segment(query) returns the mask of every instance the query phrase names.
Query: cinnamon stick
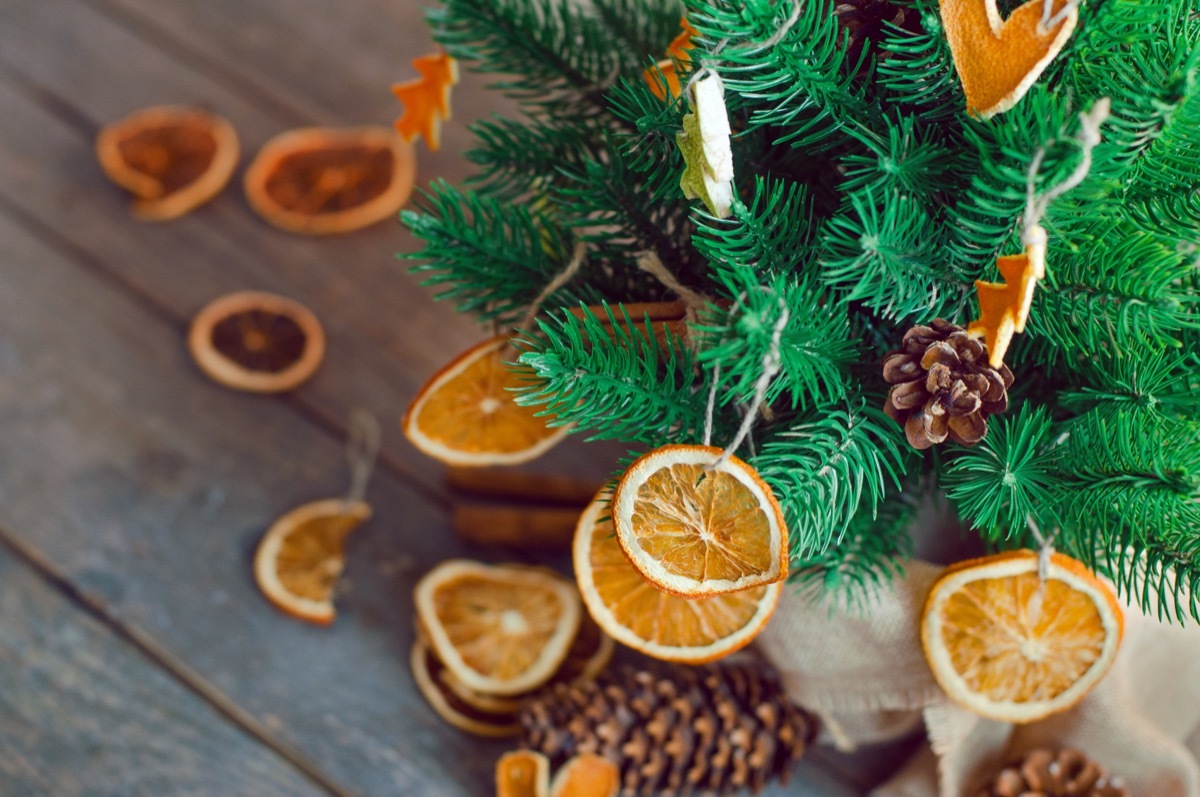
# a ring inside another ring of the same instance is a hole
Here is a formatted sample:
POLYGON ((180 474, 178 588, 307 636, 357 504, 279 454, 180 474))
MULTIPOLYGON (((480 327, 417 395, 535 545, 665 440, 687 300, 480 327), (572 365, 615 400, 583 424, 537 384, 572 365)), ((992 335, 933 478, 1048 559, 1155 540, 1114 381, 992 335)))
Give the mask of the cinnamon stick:
POLYGON ((580 511, 574 508, 518 507, 490 504, 465 504, 455 507, 453 514, 454 528, 461 538, 472 542, 542 550, 569 550, 580 511))
POLYGON ((446 482, 451 489, 457 492, 484 497, 581 508, 588 505, 602 486, 597 482, 556 474, 537 474, 502 468, 461 468, 451 467, 446 473, 446 482))

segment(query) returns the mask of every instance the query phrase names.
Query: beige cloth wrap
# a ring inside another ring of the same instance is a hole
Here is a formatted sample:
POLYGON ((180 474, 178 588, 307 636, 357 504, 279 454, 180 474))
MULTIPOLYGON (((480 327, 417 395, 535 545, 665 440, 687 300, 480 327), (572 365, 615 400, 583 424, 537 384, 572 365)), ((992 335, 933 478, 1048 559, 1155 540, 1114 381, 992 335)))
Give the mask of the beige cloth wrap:
POLYGON ((948 702, 934 681, 921 650, 919 624, 924 598, 943 567, 912 559, 905 563, 905 573, 856 607, 838 607, 786 589, 779 607, 760 640, 760 648, 780 671, 793 700, 823 718, 822 740, 845 750, 902 736, 924 722, 928 742, 893 778, 874 792, 874 797, 972 797, 982 780, 1013 758, 1034 747, 1052 743, 1077 747, 1121 777, 1135 797, 1200 797, 1200 764, 1183 742, 1194 733, 1193 750, 1200 739, 1200 626, 1166 625, 1130 606, 1125 612, 1125 638, 1112 671, 1079 705, 1058 715, 1022 727, 982 719, 948 702))

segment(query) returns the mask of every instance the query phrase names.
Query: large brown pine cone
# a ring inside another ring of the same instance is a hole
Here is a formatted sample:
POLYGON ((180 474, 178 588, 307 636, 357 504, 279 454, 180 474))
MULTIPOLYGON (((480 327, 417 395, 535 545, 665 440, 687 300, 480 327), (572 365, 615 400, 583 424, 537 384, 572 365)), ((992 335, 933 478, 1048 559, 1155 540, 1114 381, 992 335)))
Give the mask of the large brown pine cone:
POLYGON ((1027 753, 1023 759, 1001 770, 992 781, 977 793, 977 797, 1129 797, 1129 793, 1116 778, 1109 777, 1104 768, 1076 749, 1064 748, 1058 751, 1047 748, 1037 748, 1027 753))
POLYGON ((916 449, 926 449, 947 439, 969 446, 976 444, 986 435, 988 416, 1007 410, 1007 389, 1013 382, 1013 374, 1003 363, 998 370, 989 364, 986 346, 959 326, 936 318, 929 326, 913 326, 904 336, 901 350, 888 353, 883 360, 883 377, 892 386, 884 409, 888 415, 904 426, 909 443, 916 449))

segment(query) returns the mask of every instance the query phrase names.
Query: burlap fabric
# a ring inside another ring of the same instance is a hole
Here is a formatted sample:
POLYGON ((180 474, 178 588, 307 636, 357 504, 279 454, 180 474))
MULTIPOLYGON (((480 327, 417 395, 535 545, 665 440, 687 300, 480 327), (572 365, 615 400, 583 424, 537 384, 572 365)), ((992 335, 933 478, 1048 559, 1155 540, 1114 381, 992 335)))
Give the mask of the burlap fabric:
POLYGON ((919 639, 920 612, 928 589, 943 567, 912 559, 905 563, 905 576, 888 583, 858 606, 833 606, 787 590, 760 643, 761 649, 781 671, 792 699, 824 719, 823 741, 847 749, 904 735, 924 722, 928 743, 894 778, 875 792, 876 797, 958 797, 972 794, 982 780, 1012 758, 1029 749, 1050 743, 1077 747, 1123 778, 1133 794, 1157 797, 1200 797, 1200 765, 1183 742, 1200 728, 1200 626, 1170 626, 1127 606, 1125 640, 1111 672, 1076 708, 1025 727, 983 720, 947 702, 925 663, 919 639))

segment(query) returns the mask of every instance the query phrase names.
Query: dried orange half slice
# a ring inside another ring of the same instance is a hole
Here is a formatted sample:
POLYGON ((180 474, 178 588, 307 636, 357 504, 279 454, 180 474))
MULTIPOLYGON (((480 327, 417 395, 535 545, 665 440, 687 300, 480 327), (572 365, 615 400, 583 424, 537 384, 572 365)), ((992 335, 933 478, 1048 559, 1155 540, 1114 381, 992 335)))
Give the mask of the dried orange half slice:
POLYGON ((452 560, 442 563, 420 580, 415 589, 415 602, 418 615, 435 654, 463 685, 474 691, 491 695, 516 695, 549 681, 563 661, 579 629, 581 614, 580 601, 574 586, 563 578, 532 569, 492 566, 464 560, 452 560))
POLYGON ((616 797, 620 786, 620 771, 616 763, 595 753, 584 753, 575 756, 566 762, 556 774, 550 788, 550 797, 616 797))
POLYGON ((259 543, 254 560, 254 577, 260 589, 271 603, 288 614, 317 624, 328 625, 335 619, 335 609, 332 599, 334 587, 344 568, 343 543, 346 536, 371 517, 371 509, 365 502, 327 499, 298 506, 276 520, 259 543))
POLYGON ((195 108, 156 106, 139 111, 102 129, 94 145, 97 157, 108 177, 134 195, 133 212, 138 218, 157 221, 176 218, 211 199, 228 183, 236 167, 239 155, 238 139, 231 124, 219 116, 195 108))
POLYGON ((523 407, 515 403, 513 389, 527 385, 527 378, 506 366, 503 354, 509 338, 499 335, 473 347, 451 361, 424 386, 410 405, 402 422, 403 432, 419 450, 447 464, 463 466, 512 465, 529 461, 546 452, 567 434, 567 428, 548 428, 546 418, 537 416, 538 409, 523 407))
POLYGON ((580 592, 590 615, 605 632, 617 641, 654 658, 692 664, 707 662, 728 655, 750 643, 765 627, 776 607, 782 590, 782 582, 758 586, 737 592, 696 599, 689 599, 663 592, 644 579, 624 554, 614 536, 607 493, 601 493, 580 516, 573 547, 573 559, 580 592))
POLYGON ((922 641, 933 674, 949 697, 981 716, 1010 723, 1028 723, 1063 710, 1078 702, 1099 682, 1115 659, 1123 633, 1123 613, 1111 589, 1079 562, 1061 554, 1052 554, 1044 587, 1038 575, 1038 555, 1031 551, 1017 551, 972 560, 952 566, 933 584, 923 612, 922 641))
POLYGON ((729 593, 785 579, 788 572, 788 545, 786 525, 778 500, 752 467, 734 456, 715 467, 723 451, 712 446, 672 445, 656 449, 638 459, 618 481, 611 510, 618 543, 640 574, 660 589, 684 597, 694 598, 729 593))
POLYGON ((413 148, 390 129, 383 127, 355 128, 305 128, 282 133, 265 143, 245 173, 244 184, 247 199, 252 208, 272 224, 288 231, 310 234, 331 234, 356 230, 387 218, 398 212, 410 196, 415 176, 415 157, 413 148))
POLYGON ((496 797, 548 797, 550 776, 550 768, 549 759, 542 753, 530 750, 518 750, 501 755, 495 767, 496 797))
POLYGON ((193 320, 188 337, 188 347, 199 367, 214 380, 229 387, 250 392, 274 393, 293 389, 313 375, 323 358, 325 349, 325 337, 319 321, 306 307, 286 297, 255 291, 243 291, 220 297, 202 309, 193 320))
POLYGON ((503 737, 514 736, 520 733, 520 727, 514 715, 484 712, 464 703, 444 687, 439 676, 444 666, 424 642, 418 639, 410 651, 410 665, 414 680, 431 708, 444 720, 455 727, 472 734, 485 737, 503 737))

